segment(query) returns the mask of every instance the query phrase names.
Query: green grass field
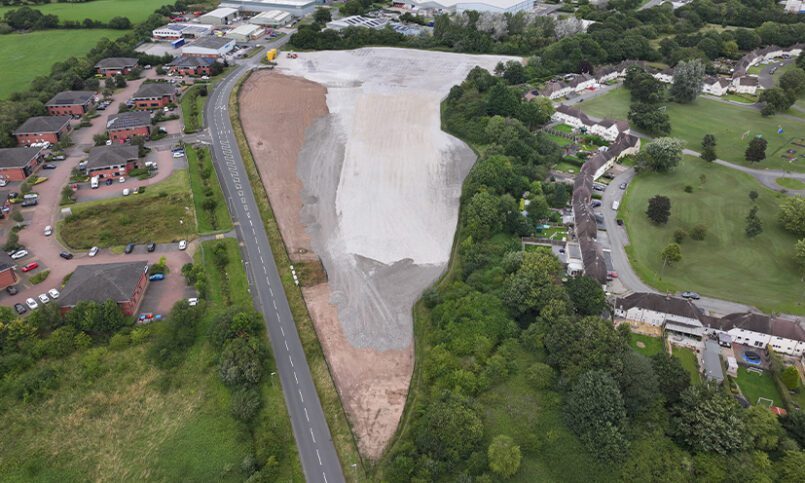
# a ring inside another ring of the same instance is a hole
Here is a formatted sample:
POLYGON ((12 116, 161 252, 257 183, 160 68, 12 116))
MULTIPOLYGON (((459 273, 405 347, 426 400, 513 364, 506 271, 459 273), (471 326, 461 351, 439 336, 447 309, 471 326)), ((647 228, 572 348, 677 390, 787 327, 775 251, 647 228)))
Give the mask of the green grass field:
POLYGON ((683 367, 690 373, 692 382, 697 383, 701 381, 700 373, 696 356, 692 350, 690 349, 679 347, 674 347, 672 353, 680 362, 683 367))
POLYGON ((224 196, 212 164, 209 148, 194 148, 188 146, 186 150, 190 176, 190 182, 196 213, 199 233, 204 233, 218 231, 227 231, 232 228, 232 221, 229 214, 224 196), (209 198, 216 202, 213 210, 204 209, 204 201, 209 198))
POLYGON ((779 185, 787 189, 794 190, 800 190, 805 189, 805 183, 797 179, 789 178, 778 178, 774 181, 779 185))
POLYGON ((773 405, 779 406, 783 404, 782 398, 772 377, 765 370, 762 374, 750 373, 743 367, 739 367, 737 381, 742 393, 751 404, 757 404, 758 398, 762 397, 773 400, 773 405))
POLYGON ((62 240, 70 247, 76 249, 87 249, 93 246, 105 247, 120 246, 130 243, 146 243, 151 241, 159 243, 176 241, 187 238, 197 232, 193 202, 189 186, 187 170, 179 170, 160 183, 147 187, 145 193, 71 205, 73 215, 60 223, 59 234, 62 240))
MULTIPOLYGON (((30 4, 30 7, 41 11, 46 14, 56 15, 62 20, 82 21, 87 18, 94 20, 105 22, 114 17, 127 17, 134 24, 144 21, 159 7, 174 3, 167 0, 95 0, 82 3, 54 3, 35 6, 30 4)), ((0 16, 4 15, 7 11, 19 8, 19 6, 5 6, 0 8, 0 16)))
MULTIPOLYGON (((70 57, 83 55, 93 48, 102 37, 113 39, 122 36, 127 31, 99 29, 89 30, 60 30, 38 31, 29 33, 0 35, 0 63, 7 67, 0 71, 0 99, 7 98, 11 93, 28 89, 30 83, 35 77, 49 74, 54 62, 63 61, 70 57)), ((80 5, 91 5, 97 2, 92 2, 80 5)))
POLYGON ((621 204, 620 215, 624 219, 630 241, 627 251, 633 268, 644 281, 662 291, 694 290, 704 295, 755 305, 762 310, 805 315, 801 281, 794 262, 795 237, 782 229, 777 220, 782 195, 765 188, 749 175, 691 157, 685 157, 675 171, 666 174, 644 173, 633 180, 621 204), (673 240, 673 232, 678 229, 689 230, 697 224, 704 224, 708 230, 705 240, 697 241, 686 238, 681 245, 682 261, 663 270, 660 251, 673 240), (649 198, 657 194, 663 194, 671 199, 671 215, 667 225, 657 226, 651 223, 645 213, 649 198), (752 205, 747 193, 753 190, 759 193, 757 204, 764 231, 754 239, 747 238, 744 232, 746 217, 752 205), (684 192, 686 184, 694 187, 693 193, 684 192), (700 179, 701 174, 707 178, 702 186, 700 179))
POLYGON ((632 333, 630 336, 630 346, 643 355, 650 357, 663 351, 663 341, 661 338, 648 336, 642 334, 632 333), (644 347, 640 347, 641 344, 644 347))
MULTIPOLYGON (((717 141, 716 151, 719 158, 754 168, 783 169, 793 171, 805 171, 805 159, 792 163, 782 156, 788 147, 794 147, 788 144, 805 130, 805 114, 800 122, 780 116, 764 117, 755 109, 731 105, 701 97, 692 104, 684 105, 671 102, 666 104, 672 127, 671 136, 686 140, 688 148, 697 151, 701 151, 701 140, 706 133, 714 134, 717 141), (757 163, 745 161, 745 151, 751 138, 761 134, 768 142, 765 161, 757 163), (784 134, 777 134, 778 127, 783 127, 784 134)), ((620 88, 577 105, 586 113, 593 116, 616 119, 627 119, 630 101, 630 94, 626 89, 620 88)))

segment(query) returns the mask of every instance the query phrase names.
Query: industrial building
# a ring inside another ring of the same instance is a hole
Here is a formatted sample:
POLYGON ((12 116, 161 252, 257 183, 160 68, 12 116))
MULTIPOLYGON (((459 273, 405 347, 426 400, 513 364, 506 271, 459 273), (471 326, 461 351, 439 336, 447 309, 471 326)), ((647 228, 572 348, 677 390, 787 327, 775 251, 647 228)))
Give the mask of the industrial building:
POLYGON ((269 10, 271 11, 262 12, 248 20, 250 23, 267 27, 277 28, 286 26, 292 22, 294 18, 290 13, 279 10, 269 10))
POLYGON ((185 46, 182 49, 182 55, 187 56, 192 56, 218 58, 225 56, 233 50, 237 42, 233 39, 212 36, 203 38, 185 46))
POLYGON ((440 13, 461 13, 467 11, 472 11, 505 14, 503 13, 514 13, 522 11, 532 11, 536 0, 393 0, 393 7, 402 8, 428 16, 440 13))
POLYGON ((388 24, 388 20, 384 18, 371 18, 356 15, 327 22, 326 28, 338 31, 350 27, 363 27, 375 29, 382 29, 388 24))
POLYGON ((226 33, 224 37, 241 42, 246 42, 250 40, 254 40, 260 38, 264 33, 264 29, 262 26, 251 24, 243 24, 226 33))
POLYGON ((238 18, 239 14, 238 8, 225 7, 221 7, 202 15, 198 19, 200 23, 212 25, 228 25, 235 21, 238 18))
POLYGON ((238 9, 243 12, 265 12, 273 10, 279 10, 287 12, 299 18, 313 12, 319 3, 315 0, 224 0, 221 5, 223 7, 229 7, 238 9))
POLYGON ((172 23, 156 29, 152 30, 152 38, 157 41, 176 40, 181 38, 190 39, 194 39, 209 35, 211 34, 214 27, 212 25, 200 24, 184 24, 172 23))

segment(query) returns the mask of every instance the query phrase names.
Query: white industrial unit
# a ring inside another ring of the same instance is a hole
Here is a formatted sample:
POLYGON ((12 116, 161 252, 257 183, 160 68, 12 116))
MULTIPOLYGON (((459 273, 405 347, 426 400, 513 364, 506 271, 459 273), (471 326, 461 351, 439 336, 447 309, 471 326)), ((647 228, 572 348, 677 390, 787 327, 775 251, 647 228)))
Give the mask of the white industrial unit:
POLYGON ((394 0, 393 5, 403 6, 413 11, 420 11, 427 14, 444 13, 459 13, 472 10, 480 12, 501 13, 515 13, 521 11, 531 11, 535 5, 535 0, 394 0))
POLYGON ((290 13, 279 10, 269 10, 271 11, 262 12, 250 19, 249 22, 253 24, 270 27, 280 27, 287 26, 294 18, 290 13))
POLYGON ((243 24, 225 34, 225 38, 233 39, 239 42, 245 42, 259 38, 264 34, 264 28, 258 25, 248 24, 243 24))
POLYGON ((314 11, 317 5, 321 3, 314 0, 224 0, 220 6, 227 7, 236 8, 243 12, 264 12, 272 10, 281 10, 292 14, 300 18, 314 11))
POLYGON ((227 25, 233 22, 238 16, 238 9, 236 8, 222 7, 209 12, 199 17, 199 22, 201 23, 213 25, 227 25))
POLYGON ((191 56, 217 58, 225 56, 234 49, 236 42, 234 39, 225 38, 210 36, 212 37, 206 37, 187 45, 182 48, 182 55, 191 56))

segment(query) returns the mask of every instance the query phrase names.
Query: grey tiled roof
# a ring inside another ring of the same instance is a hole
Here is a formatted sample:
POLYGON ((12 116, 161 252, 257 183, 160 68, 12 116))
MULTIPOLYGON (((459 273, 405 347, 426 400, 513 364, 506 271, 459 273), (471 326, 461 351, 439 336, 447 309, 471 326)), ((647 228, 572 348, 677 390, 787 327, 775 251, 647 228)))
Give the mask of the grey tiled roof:
POLYGON ((67 307, 75 306, 79 301, 87 301, 104 302, 111 299, 116 302, 122 302, 130 299, 148 265, 145 261, 128 262, 88 265, 81 265, 76 268, 58 299, 60 306, 67 307))
POLYGON ((23 167, 42 151, 43 148, 39 147, 17 147, 15 148, 4 148, 0 149, 0 168, 16 168, 23 167))
POLYGON ((62 91, 49 100, 46 104, 46 106, 77 105, 82 105, 93 99, 96 93, 92 91, 62 91))
POLYGON ((128 112, 120 113, 111 117, 107 123, 107 130, 124 129, 151 125, 151 113, 146 111, 130 111, 128 112))
POLYGON ((44 133, 53 133, 58 132, 67 125, 68 125, 72 117, 68 116, 37 116, 28 119, 19 127, 15 130, 13 134, 44 133))

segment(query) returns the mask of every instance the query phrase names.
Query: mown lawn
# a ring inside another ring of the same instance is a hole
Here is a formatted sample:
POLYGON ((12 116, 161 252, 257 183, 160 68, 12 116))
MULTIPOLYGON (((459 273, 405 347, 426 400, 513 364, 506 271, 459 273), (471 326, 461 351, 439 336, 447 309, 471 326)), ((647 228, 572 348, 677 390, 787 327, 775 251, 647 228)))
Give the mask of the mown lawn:
MULTIPOLYGON (((116 39, 127 32, 122 30, 92 29, 81 29, 79 30, 56 30, 38 31, 22 34, 15 34, 0 35, 0 62, 4 67, 0 72, 0 99, 6 98, 13 92, 27 90, 31 81, 36 77, 50 73, 52 65, 56 62, 64 61, 73 56, 82 56, 94 47, 101 38, 116 39)), ((93 5, 100 2, 90 2, 82 5, 93 5)), ((53 4, 57 5, 72 5, 70 4, 53 4)))
POLYGON ((780 406, 782 403, 782 398, 771 375, 765 371, 761 374, 753 373, 748 371, 743 367, 739 367, 737 382, 742 392, 748 401, 752 404, 757 404, 759 398, 761 397, 773 400, 773 405, 780 406))
POLYGON ((799 180, 791 178, 778 178, 775 180, 778 185, 791 190, 800 190, 805 189, 805 183, 799 180))
POLYGON ((146 187, 146 193, 71 205, 72 214, 60 223, 59 236, 72 249, 87 249, 93 246, 105 247, 120 246, 130 243, 146 243, 151 241, 159 243, 172 242, 187 238, 196 233, 196 223, 192 197, 189 186, 187 170, 179 170, 160 183, 146 187))
MULTIPOLYGON (((685 140, 689 149, 700 152, 702 136, 709 133, 715 135, 717 142, 716 152, 720 159, 756 168, 783 169, 794 171, 805 171, 805 160, 801 159, 791 164, 782 156, 792 140, 801 135, 805 126, 805 113, 799 122, 782 116, 762 117, 758 111, 751 108, 731 105, 701 97, 692 104, 686 105, 669 102, 665 104, 671 121, 672 131, 670 135, 685 140), (768 142, 765 160, 756 164, 744 160, 745 151, 750 139, 761 134, 768 142), (783 127, 783 134, 777 134, 778 127, 783 127)), ((615 119, 626 119, 629 110, 630 94, 626 89, 620 88, 581 103, 577 106, 590 115, 615 119)))
POLYGON ((204 233, 216 231, 227 231, 232 228, 232 221, 217 177, 212 164, 211 154, 208 148, 186 146, 186 152, 190 175, 190 182, 197 218, 199 232, 204 233))
POLYGON ((674 347, 672 353, 680 362, 683 367, 690 373, 692 382, 697 383, 701 381, 701 378, 699 370, 698 363, 695 353, 690 349, 679 347, 674 347))
POLYGON ((663 341, 661 338, 648 336, 642 334, 632 333, 630 336, 630 346, 638 352, 648 357, 663 352, 663 341))
POLYGON ((685 157, 674 171, 666 174, 642 173, 630 183, 627 194, 621 203, 620 214, 625 221, 630 243, 627 250, 632 266, 645 282, 663 291, 694 290, 705 295, 754 305, 762 310, 805 315, 805 308, 802 304, 802 284, 794 259, 795 237, 782 229, 778 222, 779 204, 784 196, 762 186, 751 176, 726 167, 710 164, 694 157, 685 157), (674 231, 680 229, 688 231, 698 223, 707 226, 706 240, 698 241, 687 238, 681 243, 682 261, 664 268, 659 252, 672 241, 674 231), (653 225, 645 214, 649 198, 658 194, 669 197, 671 201, 671 215, 667 225, 653 225), (745 219, 753 204, 747 194, 753 190, 759 193, 757 204, 764 231, 753 240, 745 236, 745 219), (695 189, 691 194, 683 190, 688 184, 695 189), (701 183, 702 174, 706 181, 701 183))
MULTIPOLYGON (((81 3, 53 3, 42 5, 27 5, 30 7, 41 11, 45 14, 57 15, 61 21, 67 20, 82 21, 87 18, 107 23, 112 17, 127 17, 134 24, 144 21, 159 7, 174 3, 168 0, 94 0, 81 3)), ((5 6, 0 8, 0 17, 10 10, 18 8, 20 6, 5 6)))

